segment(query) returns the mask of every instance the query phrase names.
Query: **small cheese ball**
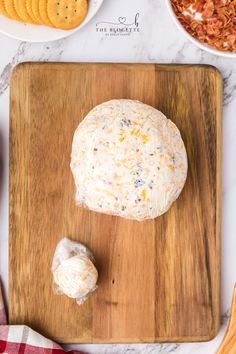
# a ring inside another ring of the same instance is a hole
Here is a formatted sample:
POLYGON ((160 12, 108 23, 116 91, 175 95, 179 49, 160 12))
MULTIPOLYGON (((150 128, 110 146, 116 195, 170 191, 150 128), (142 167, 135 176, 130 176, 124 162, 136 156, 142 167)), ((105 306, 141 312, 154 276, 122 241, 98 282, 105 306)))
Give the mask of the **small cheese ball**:
POLYGON ((97 270, 91 260, 84 254, 80 254, 67 259, 62 262, 53 273, 54 281, 62 292, 70 298, 74 298, 80 301, 81 300, 87 297, 88 294, 96 289, 96 285, 98 276, 97 270))

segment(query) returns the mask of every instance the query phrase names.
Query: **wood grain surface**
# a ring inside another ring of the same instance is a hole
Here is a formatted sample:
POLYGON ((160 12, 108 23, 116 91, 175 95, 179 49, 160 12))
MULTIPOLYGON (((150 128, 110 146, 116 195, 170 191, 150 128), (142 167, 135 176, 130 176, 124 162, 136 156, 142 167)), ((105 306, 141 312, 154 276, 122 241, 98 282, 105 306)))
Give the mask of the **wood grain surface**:
POLYGON ((204 341, 213 338, 218 331, 220 320, 220 243, 221 219, 221 76, 215 68, 209 66, 191 65, 76 64, 64 63, 24 63, 14 69, 11 81, 10 108, 10 240, 9 282, 10 286, 9 319, 11 324, 25 323, 47 336, 64 343, 81 342, 107 343, 118 342, 204 341), (74 131, 83 118, 95 105, 112 98, 123 98, 138 99, 159 109, 176 123, 180 130, 187 149, 189 164, 188 178, 181 196, 166 214, 152 221, 138 222, 88 211, 75 205, 75 187, 69 164, 74 131), (84 305, 80 306, 67 297, 55 295, 52 288, 51 264, 56 245, 65 235, 87 245, 94 252, 99 272, 99 287, 84 305))

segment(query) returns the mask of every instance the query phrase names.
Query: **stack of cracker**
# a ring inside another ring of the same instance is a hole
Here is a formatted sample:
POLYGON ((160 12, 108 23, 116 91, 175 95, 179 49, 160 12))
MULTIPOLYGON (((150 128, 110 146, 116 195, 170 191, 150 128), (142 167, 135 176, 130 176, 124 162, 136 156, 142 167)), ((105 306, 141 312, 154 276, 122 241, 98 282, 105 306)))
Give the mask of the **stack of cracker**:
POLYGON ((44 25, 57 28, 62 29, 68 30, 76 27, 80 25, 86 16, 88 7, 87 0, 0 0, 0 13, 8 18, 27 23, 38 25, 44 25))

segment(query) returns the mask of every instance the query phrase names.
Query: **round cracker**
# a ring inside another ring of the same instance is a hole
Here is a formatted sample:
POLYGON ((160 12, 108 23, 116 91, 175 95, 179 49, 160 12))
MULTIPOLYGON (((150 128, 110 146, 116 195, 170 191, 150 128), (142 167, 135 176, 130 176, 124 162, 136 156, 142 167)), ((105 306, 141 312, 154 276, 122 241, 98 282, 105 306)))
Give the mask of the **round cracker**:
POLYGON ((15 8, 14 1, 15 0, 4 0, 4 2, 5 8, 7 12, 9 17, 12 19, 19 21, 23 21, 22 20, 17 13, 15 8))
POLYGON ((38 0, 39 2, 39 9, 40 17, 45 25, 49 26, 53 26, 53 25, 48 16, 47 7, 47 0, 38 0))
POLYGON ((31 23, 35 24, 34 20, 31 18, 27 10, 26 4, 26 0, 14 0, 15 9, 18 15, 22 20, 22 21, 27 23, 31 23))
POLYGON ((43 23, 43 22, 39 12, 39 0, 31 0, 32 12, 34 16, 34 18, 36 18, 42 25, 43 23))
POLYGON ((9 18, 9 16, 7 12, 5 7, 4 0, 0 0, 0 13, 5 16, 9 18))
POLYGON ((32 5, 32 0, 26 0, 26 8, 29 15, 33 20, 36 24, 40 24, 43 22, 38 18, 40 17, 36 17, 33 12, 32 5))
POLYGON ((47 9, 49 18, 52 23, 56 28, 65 29, 65 30, 74 28, 80 25, 83 21, 87 14, 88 7, 87 0, 48 0, 47 5, 47 9))

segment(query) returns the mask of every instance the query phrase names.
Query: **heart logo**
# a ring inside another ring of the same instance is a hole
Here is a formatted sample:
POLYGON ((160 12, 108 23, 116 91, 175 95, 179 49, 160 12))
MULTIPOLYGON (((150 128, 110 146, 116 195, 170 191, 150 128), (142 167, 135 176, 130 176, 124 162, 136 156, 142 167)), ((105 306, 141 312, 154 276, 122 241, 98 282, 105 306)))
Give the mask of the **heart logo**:
POLYGON ((126 17, 119 17, 118 20, 120 24, 125 24, 125 23, 127 19, 126 17))

